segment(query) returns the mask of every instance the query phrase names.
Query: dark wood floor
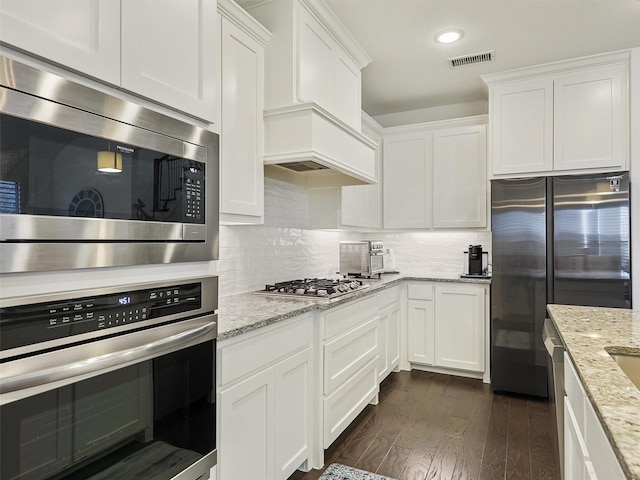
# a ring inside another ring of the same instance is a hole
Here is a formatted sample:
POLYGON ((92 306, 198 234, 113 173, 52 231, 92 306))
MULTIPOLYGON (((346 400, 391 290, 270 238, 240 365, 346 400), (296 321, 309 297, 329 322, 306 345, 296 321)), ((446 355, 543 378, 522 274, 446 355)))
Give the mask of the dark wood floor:
MULTIPOLYGON (((493 393, 489 385, 477 380, 418 371, 392 373, 381 385, 379 406, 369 405, 343 434, 325 452, 325 467, 334 462, 340 463, 402 480, 520 480, 555 480, 560 478, 558 456, 554 447, 549 403, 542 400, 493 393)), ((288 480, 316 480, 323 470, 312 470, 308 473, 296 472, 288 480)))

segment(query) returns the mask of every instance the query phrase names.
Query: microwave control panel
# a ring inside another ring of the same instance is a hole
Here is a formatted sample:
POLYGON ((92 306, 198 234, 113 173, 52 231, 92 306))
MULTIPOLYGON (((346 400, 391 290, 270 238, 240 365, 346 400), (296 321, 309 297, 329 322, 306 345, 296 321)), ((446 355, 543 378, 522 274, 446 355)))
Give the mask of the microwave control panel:
POLYGON ((200 309, 202 304, 201 298, 202 288, 200 283, 191 283, 164 287, 127 291, 97 296, 67 299, 61 301, 22 305, 0 308, 0 351, 86 333, 126 326, 151 319, 157 319, 200 309))
POLYGON ((195 161, 185 160, 183 180, 184 184, 183 222, 187 223, 200 224, 205 224, 204 208, 205 190, 205 175, 204 164, 195 161))

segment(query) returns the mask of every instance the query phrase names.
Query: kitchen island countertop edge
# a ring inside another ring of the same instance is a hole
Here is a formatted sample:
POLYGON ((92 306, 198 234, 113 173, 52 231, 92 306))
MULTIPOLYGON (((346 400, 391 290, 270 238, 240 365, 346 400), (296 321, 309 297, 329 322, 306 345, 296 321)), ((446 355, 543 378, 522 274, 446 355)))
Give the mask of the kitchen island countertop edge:
POLYGON ((581 381, 585 391, 627 477, 634 480, 640 480, 640 396, 640 392, 610 356, 608 351, 613 352, 640 355, 640 310, 632 310, 619 308, 589 307, 561 305, 548 305, 547 309, 581 381))

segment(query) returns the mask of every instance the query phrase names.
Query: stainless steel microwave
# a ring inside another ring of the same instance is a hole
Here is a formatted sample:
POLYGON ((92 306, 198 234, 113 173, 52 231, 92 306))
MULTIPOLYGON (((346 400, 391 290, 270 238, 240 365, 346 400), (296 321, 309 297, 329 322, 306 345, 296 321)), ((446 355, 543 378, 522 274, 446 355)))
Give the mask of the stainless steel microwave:
POLYGON ((219 136, 201 127, 180 121, 143 107, 4 57, 0 58, 0 273, 211 260, 217 259, 218 239, 218 206, 219 136))

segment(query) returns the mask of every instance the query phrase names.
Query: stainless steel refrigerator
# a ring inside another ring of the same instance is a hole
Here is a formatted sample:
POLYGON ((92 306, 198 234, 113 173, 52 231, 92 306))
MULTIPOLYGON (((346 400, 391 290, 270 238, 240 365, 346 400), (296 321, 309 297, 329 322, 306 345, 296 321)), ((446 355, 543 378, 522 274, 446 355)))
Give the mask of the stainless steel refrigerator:
POLYGON ((491 294, 492 386, 493 390, 547 397, 547 354, 542 341, 542 332, 546 311, 546 305, 550 303, 631 308, 629 172, 615 174, 545 177, 492 181, 492 264, 493 272, 491 294))

